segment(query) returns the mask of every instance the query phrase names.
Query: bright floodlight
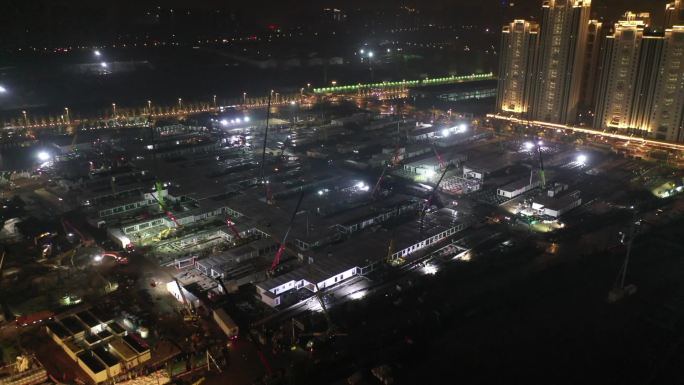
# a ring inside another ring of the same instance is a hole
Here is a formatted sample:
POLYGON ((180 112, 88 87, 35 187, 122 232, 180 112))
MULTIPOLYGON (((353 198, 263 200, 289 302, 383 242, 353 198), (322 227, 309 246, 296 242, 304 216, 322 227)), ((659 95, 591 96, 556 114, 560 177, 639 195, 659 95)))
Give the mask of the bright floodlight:
POLYGON ((424 273, 430 275, 434 275, 436 274, 438 270, 436 266, 429 264, 425 266, 422 269, 424 273))
POLYGON ((236 121, 237 123, 241 123, 242 121, 242 119, 241 118, 237 118, 236 121))
POLYGON ((0 93, 6 93, 7 91, 7 90, 4 86, 0 85, 0 93))
POLYGON ((371 58, 374 56, 374 53, 371 51, 368 52, 368 57, 371 58))
POLYGON ((358 291, 351 294, 350 293, 350 298, 354 300, 358 300, 363 298, 366 296, 366 292, 364 291, 358 291))
POLYGON ((97 255, 95 255, 94 258, 95 261, 98 262, 102 261, 103 257, 103 255, 99 254, 97 255))
POLYGON ((102 68, 107 68, 107 66, 108 66, 106 62, 101 62, 100 65, 102 68))
POLYGON ((325 193, 324 192, 323 190, 319 190, 318 193, 319 196, 321 196, 325 193))
POLYGON ((587 160, 587 156, 583 154, 579 154, 581 155, 578 155, 576 161, 580 164, 585 164, 587 160))
POLYGON ((223 118, 220 122, 222 126, 227 126, 228 124, 228 120, 224 119, 223 118))
POLYGON ((443 137, 448 137, 450 133, 449 129, 443 129, 441 132, 443 137))
POLYGON ((526 142, 525 141, 524 146, 526 150, 531 150, 534 146, 535 145, 531 142, 526 142))
POLYGON ((363 50, 362 48, 360 51, 360 54, 364 54, 365 52, 364 48, 363 50))
POLYGON ((99 57, 101 56, 101 52, 99 50, 95 50, 94 53, 95 56, 99 57))
POLYGON ((42 151, 38 153, 37 156, 39 160, 44 162, 49 160, 50 158, 50 154, 44 151, 42 151))
POLYGON ((540 146, 544 145, 543 144, 543 141, 539 140, 537 144, 540 146))
POLYGON ((251 121, 250 120, 250 119, 247 115, 245 118, 244 116, 244 121, 247 122, 251 121))
POLYGON ((294 101, 290 101, 291 106, 292 105, 295 105, 297 103, 294 101))
POLYGON ((461 123, 459 126, 459 130, 462 132, 465 132, 467 129, 467 125, 465 123, 461 123))

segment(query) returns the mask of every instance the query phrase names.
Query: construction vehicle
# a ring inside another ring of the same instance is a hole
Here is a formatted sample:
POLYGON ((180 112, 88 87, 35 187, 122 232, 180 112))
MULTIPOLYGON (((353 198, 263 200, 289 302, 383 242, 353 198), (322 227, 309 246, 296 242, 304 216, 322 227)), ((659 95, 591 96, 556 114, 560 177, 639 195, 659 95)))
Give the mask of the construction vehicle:
POLYGON ((91 246, 95 244, 95 240, 92 237, 84 235, 82 232, 67 220, 62 218, 61 222, 65 233, 68 237, 70 233, 71 234, 75 234, 80 238, 81 245, 86 246, 91 246))
POLYGON ((280 262, 281 258, 286 246, 287 239, 292 228, 293 224, 302 202, 305 192, 302 190, 296 205, 289 222, 288 227, 281 241, 274 258, 269 271, 271 274, 274 273, 280 262))

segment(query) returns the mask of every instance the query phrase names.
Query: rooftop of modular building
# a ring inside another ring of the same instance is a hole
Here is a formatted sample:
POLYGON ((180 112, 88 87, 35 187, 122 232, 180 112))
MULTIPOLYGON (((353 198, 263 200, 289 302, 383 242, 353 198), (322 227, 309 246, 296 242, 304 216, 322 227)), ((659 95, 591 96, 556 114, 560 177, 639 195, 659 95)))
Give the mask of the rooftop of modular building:
POLYGON ((123 339, 119 338, 112 339, 108 343, 110 347, 126 361, 134 359, 139 354, 135 350, 126 343, 123 339))
POLYGON ((125 342, 139 354, 141 354, 147 351, 149 351, 149 348, 142 345, 137 339, 130 335, 125 335, 127 336, 122 337, 125 342))
POLYGON ((78 354, 78 359, 82 361, 93 373, 98 373, 106 369, 106 368, 98 359, 94 357, 92 352, 86 351, 78 354))
POLYGON ((82 322, 72 315, 66 317, 59 320, 66 329, 73 334, 77 334, 86 330, 86 329, 82 322))
POLYGON ((102 344, 92 348, 93 353, 109 367, 113 366, 120 362, 118 358, 107 350, 102 344))
POLYGON ((520 178, 503 186, 498 189, 505 191, 515 191, 520 189, 534 184, 539 182, 538 174, 534 173, 530 178, 530 175, 520 178))
POLYGON ((93 314, 86 310, 79 312, 75 315, 89 327, 94 327, 102 323, 101 321, 97 320, 93 314))
POLYGON ((543 205, 543 207, 548 208, 554 210, 559 210, 565 208, 579 199, 580 199, 580 191, 576 190, 565 194, 559 197, 554 197, 542 196, 535 199, 535 203, 543 205))
POLYGON ((68 338, 71 334, 66 328, 59 323, 55 321, 54 321, 49 323, 45 326, 50 330, 50 332, 56 335, 61 339, 68 338))
POLYGON ((421 236, 419 220, 415 219, 391 228, 386 228, 376 231, 366 231, 349 239, 345 242, 321 248, 314 253, 313 258, 314 262, 302 267, 260 283, 259 287, 270 290, 290 281, 304 279, 310 282, 320 282, 333 275, 341 273, 355 267, 361 267, 386 258, 391 241, 394 240, 393 252, 397 252, 461 223, 456 220, 452 210, 443 209, 435 212, 426 214, 423 233, 421 236))
POLYGON ((485 173, 492 173, 503 169, 512 165, 517 161, 517 157, 509 153, 503 153, 505 154, 488 155, 474 158, 471 156, 469 160, 466 161, 464 167, 485 173))

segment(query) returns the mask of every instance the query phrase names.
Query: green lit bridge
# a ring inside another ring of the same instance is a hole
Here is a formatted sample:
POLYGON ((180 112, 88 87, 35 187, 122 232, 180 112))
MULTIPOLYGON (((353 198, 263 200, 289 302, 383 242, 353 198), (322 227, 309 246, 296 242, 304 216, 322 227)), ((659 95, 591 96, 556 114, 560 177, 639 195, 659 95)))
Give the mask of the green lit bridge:
POLYGON ((313 92, 317 94, 338 93, 350 93, 374 89, 384 90, 385 89, 395 89, 401 87, 410 88, 449 84, 464 83, 485 80, 492 80, 496 79, 493 73, 488 73, 457 76, 452 76, 436 78, 429 78, 417 80, 406 80, 391 82, 369 83, 361 83, 354 85, 337 85, 329 87, 318 88, 314 88, 313 92))

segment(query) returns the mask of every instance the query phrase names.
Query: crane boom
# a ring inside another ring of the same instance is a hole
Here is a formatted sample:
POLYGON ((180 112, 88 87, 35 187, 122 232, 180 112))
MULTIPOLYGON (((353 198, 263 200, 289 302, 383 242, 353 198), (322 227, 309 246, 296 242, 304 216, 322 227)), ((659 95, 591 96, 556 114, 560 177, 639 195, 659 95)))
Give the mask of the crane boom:
POLYGON ((226 219, 226 223, 230 229, 234 234, 235 235, 237 240, 238 240, 242 239, 234 223, 229 216, 226 219))
POLYGON ((270 271, 272 272, 276 269, 280 262, 280 259, 285 249, 286 242, 293 225, 295 219, 301 205, 304 195, 304 190, 302 190, 295 208, 293 212, 289 222, 288 227, 283 237, 272 263, 270 271))
POLYGON ((543 158, 541 148, 541 142, 539 142, 539 144, 535 147, 537 147, 539 162, 539 172, 541 188, 544 189, 545 187, 546 180, 545 179, 545 173, 544 169, 543 158))
POLYGON ((424 220, 425 214, 428 208, 431 207, 432 202, 441 183, 446 174, 450 167, 447 165, 441 175, 437 183, 433 189, 426 203, 421 212, 420 223, 420 233, 422 237, 424 225, 424 220))
POLYGON ((440 169, 444 169, 445 167, 445 163, 443 159, 437 150, 436 146, 433 142, 433 150, 440 165, 440 169))

